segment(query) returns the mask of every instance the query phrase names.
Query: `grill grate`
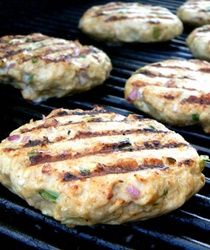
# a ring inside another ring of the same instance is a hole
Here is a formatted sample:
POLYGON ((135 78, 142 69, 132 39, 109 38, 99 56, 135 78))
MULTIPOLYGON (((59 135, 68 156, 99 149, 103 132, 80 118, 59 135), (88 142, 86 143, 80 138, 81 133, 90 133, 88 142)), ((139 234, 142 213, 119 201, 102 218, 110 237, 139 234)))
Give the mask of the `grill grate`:
MULTIPOLYGON (((103 3, 107 1, 81 1, 71 2, 62 0, 58 3, 46 0, 40 1, 9 0, 0 2, 0 13, 1 19, 0 28, 0 35, 36 32, 41 32, 49 35, 73 39, 78 39, 85 44, 93 44, 107 52, 112 60, 114 68, 105 85, 97 88, 86 93, 60 99, 52 99, 39 104, 24 101, 18 91, 9 86, 0 86, 0 113, 1 117, 0 134, 1 139, 7 136, 9 132, 33 118, 38 119, 44 114, 48 113, 55 107, 91 109, 95 104, 103 105, 108 109, 126 115, 133 112, 143 116, 147 116, 130 105, 123 97, 123 89, 126 79, 139 67, 149 63, 170 58, 192 58, 185 44, 185 39, 190 28, 186 28, 186 33, 169 43, 159 44, 149 44, 113 45, 94 42, 78 31, 77 26, 79 18, 85 9, 95 4, 103 3)), ((210 221, 209 209, 210 205, 210 164, 203 170, 206 177, 206 184, 204 188, 180 209, 171 213, 149 221, 133 223, 119 226, 103 226, 67 228, 54 220, 43 215, 30 207, 23 201, 1 186, 0 197, 0 230, 1 240, 13 249, 78 249, 96 248, 109 249, 193 249, 210 249, 209 243, 210 221)), ((199 127, 193 126, 186 128, 168 127, 183 135, 187 140, 193 144, 200 154, 210 154, 210 136, 203 133, 199 127)), ((173 0, 148 1, 144 3, 153 3, 167 7, 174 12, 183 1, 173 0)))

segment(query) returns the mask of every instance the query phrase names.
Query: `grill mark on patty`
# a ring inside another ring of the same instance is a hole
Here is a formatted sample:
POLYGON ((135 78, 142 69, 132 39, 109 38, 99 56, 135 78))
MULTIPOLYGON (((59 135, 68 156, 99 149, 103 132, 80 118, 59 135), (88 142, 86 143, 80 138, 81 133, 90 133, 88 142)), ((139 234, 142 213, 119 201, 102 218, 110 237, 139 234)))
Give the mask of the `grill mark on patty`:
MULTIPOLYGON (((129 120, 125 120, 115 121, 116 120, 110 121, 105 121, 101 119, 100 121, 99 118, 95 118, 90 121, 87 122, 90 123, 109 123, 114 122, 119 123, 119 124, 123 122, 127 122, 129 120)), ((35 131, 33 130, 38 130, 44 128, 57 127, 57 125, 53 126, 49 125, 50 126, 46 125, 48 126, 41 126, 40 124, 40 126, 32 128, 33 129, 23 129, 21 130, 22 134, 28 132, 35 131)), ((142 132, 159 133, 168 133, 168 131, 158 130, 154 129, 156 130, 149 128, 145 128, 141 130, 142 132)), ((66 126, 72 124, 81 124, 85 122, 83 121, 75 122, 69 121, 69 122, 62 124, 58 124, 60 128, 60 126, 66 126)))
POLYGON ((0 38, 0 46, 1 44, 1 43, 9 46, 22 45, 26 45, 31 43, 44 41, 50 38, 47 36, 42 35, 38 36, 32 34, 31 36, 20 36, 22 35, 8 36, 6 41, 5 38, 5 37, 0 38), (9 43, 9 42, 14 39, 18 40, 14 43, 9 43), (25 42, 22 42, 22 40, 25 40, 25 42))
POLYGON ((200 96, 194 96, 192 95, 187 98, 183 99, 181 103, 183 104, 185 103, 189 103, 194 104, 192 103, 203 105, 210 105, 210 93, 206 94, 204 94, 200 96))
POLYGON ((92 171, 86 171, 87 174, 81 174, 81 173, 76 175, 69 172, 64 173, 63 176, 62 181, 65 182, 73 181, 78 180, 84 180, 88 178, 100 176, 104 176, 110 174, 122 174, 132 172, 134 172, 147 169, 156 169, 165 170, 169 168, 166 165, 162 164, 156 164, 158 165, 150 164, 137 164, 139 163, 133 164, 133 160, 125 160, 126 165, 122 163, 124 162, 122 161, 117 162, 112 165, 107 165, 99 163, 97 164, 96 168, 92 171))
MULTIPOLYGON (((158 16, 152 15, 142 16, 138 15, 134 16, 119 16, 113 15, 105 19, 105 22, 117 21, 122 20, 138 19, 142 19, 146 18, 144 19, 148 18, 148 19, 152 18, 157 19, 158 22, 158 19, 168 19, 173 20, 173 17, 167 16, 158 16)), ((148 22, 150 21, 149 19, 148 22)))
MULTIPOLYGON (((57 57, 53 59, 52 59, 46 56, 50 56, 50 54, 43 56, 41 56, 41 59, 45 60, 47 62, 55 62, 68 61, 72 58, 77 58, 82 56, 86 56, 92 52, 92 50, 89 46, 89 48, 87 48, 79 51, 81 52, 77 55, 73 55, 69 54, 70 55, 66 54, 68 55, 60 55, 57 57)), ((63 49, 59 50, 62 51, 62 50, 63 49)))
MULTIPOLYGON (((85 122, 87 123, 102 122, 100 123, 115 122, 124 122, 129 120, 126 120, 126 119, 118 121, 114 120, 103 120, 103 118, 97 117, 84 117, 84 120, 79 121, 75 121, 75 122, 70 120, 65 123, 60 124, 55 118, 56 118, 56 116, 51 118, 49 118, 45 120, 45 122, 35 127, 30 128, 26 128, 20 129, 20 134, 21 134, 25 133, 39 130, 45 128, 55 127, 60 126, 66 126, 72 124, 81 124, 85 122)), ((109 114, 108 112, 107 114, 109 114)))
POLYGON ((65 48, 63 47, 62 47, 55 49, 49 49, 42 54, 38 55, 32 55, 27 58, 25 58, 21 61, 24 62, 26 62, 31 60, 31 59, 35 57, 35 58, 43 60, 46 62, 54 62, 69 61, 74 58, 78 58, 82 56, 85 56, 91 53, 92 52, 91 48, 89 48, 85 50, 83 48, 83 50, 81 49, 77 55, 77 53, 75 49, 77 48, 73 48, 69 46, 65 48), (69 53, 65 55, 60 55, 55 58, 48 58, 55 53, 66 51, 68 51, 68 49, 70 53, 69 53))
POLYGON ((160 72, 152 72, 152 71, 148 69, 144 69, 146 70, 143 70, 139 72, 135 73, 138 74, 140 74, 151 77, 151 78, 160 77, 171 79, 172 78, 180 79, 184 79, 195 80, 195 79, 187 75, 181 76, 180 76, 177 74, 171 74, 167 76, 164 74, 160 72))
POLYGON ((178 163, 178 166, 180 166, 184 165, 190 167, 192 166, 195 161, 191 159, 186 159, 178 163))
POLYGON ((71 121, 65 122, 67 123, 60 124, 58 123, 53 125, 49 124, 52 122, 53 123, 54 118, 51 122, 51 120, 46 120, 46 122, 36 127, 30 128, 32 129, 25 128, 20 130, 21 135, 22 134, 25 133, 39 130, 44 128, 57 127, 57 126, 61 127, 66 126, 72 124, 81 124, 85 122, 88 123, 92 123, 99 122, 103 123, 112 122, 123 122, 121 121, 105 121, 99 118, 91 118, 91 120, 87 121, 84 120, 75 122, 71 121))
POLYGON ((131 129, 123 130, 115 131, 117 130, 101 131, 96 132, 86 131, 79 131, 79 133, 73 138, 69 140, 71 140, 84 138, 88 138, 104 136, 121 135, 126 135, 145 132, 161 134, 161 133, 166 134, 170 133, 168 132, 170 131, 154 130, 150 129, 152 128, 145 128, 141 129, 131 129))
POLYGON ((168 69, 166 68, 171 69, 178 69, 185 70, 193 72, 201 72, 210 73, 210 67, 204 67, 197 69, 194 70, 194 69, 187 67, 175 65, 162 65, 161 63, 158 63, 150 65, 150 67, 164 68, 168 69))
MULTIPOLYGON (((26 61, 31 59, 31 58, 35 56, 37 57, 41 56, 45 56, 45 53, 44 53, 40 55, 39 54, 37 55, 25 55, 21 52, 27 52, 32 53, 36 51, 41 50, 48 47, 53 46, 57 46, 62 44, 58 42, 59 43, 52 44, 54 43, 43 45, 39 46, 41 47, 30 48, 28 47, 16 50, 12 50, 14 46, 15 45, 8 45, 8 48, 6 49, 10 49, 9 50, 5 52, 6 53, 1 57, 0 58, 0 59, 4 59, 5 57, 5 59, 12 56, 20 54, 26 56, 24 57, 28 56, 28 58, 25 58, 26 61)), ((48 51, 53 51, 53 49, 50 49, 46 51, 46 54, 48 54, 48 51)), ((15 48, 18 48, 18 44, 17 47, 15 48)), ((61 48, 58 49, 61 50, 61 48)), ((19 44, 22 45, 24 44, 19 44)), ((29 44, 31 44, 30 42, 29 44)), ((5 51, 5 47, 4 50, 5 51)))
POLYGON ((114 3, 116 4, 106 4, 102 6, 103 8, 102 10, 100 9, 96 11, 96 14, 102 14, 107 11, 125 11, 125 10, 130 12, 134 11, 135 13, 137 8, 138 10, 138 7, 142 8, 143 7, 145 9, 149 9, 149 11, 158 12, 162 12, 167 13, 167 10, 163 8, 156 6, 150 5, 134 4, 130 3, 132 4, 127 3, 125 4, 118 3, 120 4, 114 3))
POLYGON ((29 140, 25 145, 24 143, 23 148, 34 147, 39 145, 44 146, 45 146, 50 143, 51 143, 48 138, 49 137, 44 136, 43 140, 38 139, 36 140, 29 140))
POLYGON ((53 117, 57 117, 69 115, 76 115, 80 116, 88 114, 90 115, 105 114, 105 113, 107 114, 111 114, 111 112, 109 112, 103 109, 97 108, 96 108, 92 110, 80 111, 69 111, 63 110, 56 112, 53 116, 49 116, 52 118, 53 117))
MULTIPOLYGON (((13 43, 9 43, 13 38, 16 39, 16 36, 13 37, 6 42, 8 43, 3 44, 2 45, 0 40, 0 49, 5 51, 5 50, 13 48, 18 48, 18 46, 25 46, 25 48, 21 49, 21 50, 25 51, 23 50, 27 51, 27 47, 37 42, 43 42, 47 40, 53 41, 53 39, 49 37, 45 37, 39 40, 34 40, 30 39, 30 41, 21 43, 22 42, 13 43)), ((41 45, 40 47, 29 50, 28 48, 28 51, 32 51, 42 48, 52 45, 55 45, 53 44, 49 44, 45 45, 41 45)))
MULTIPOLYGON (((71 41, 67 43, 61 40, 61 41, 54 40, 54 38, 50 38, 46 36, 41 39, 35 39, 27 38, 31 41, 24 43, 10 44, 6 44, 3 49, 4 55, 0 57, 0 60, 8 58, 12 56, 16 56, 16 57, 21 60, 22 63, 30 60, 34 58, 35 57, 46 61, 47 62, 57 62, 64 61, 68 60, 72 58, 76 58, 81 56, 85 56, 92 52, 96 52, 95 51, 91 46, 85 48, 81 48, 81 44, 79 42, 75 41, 76 42, 71 42, 71 41), (44 58, 58 52, 65 51, 69 50, 73 50, 67 55, 60 55, 56 58, 54 59, 48 58, 44 58), (46 41, 48 40, 51 42, 48 44, 40 44, 40 46, 32 48, 29 46, 34 44, 33 43, 42 41, 46 41), (25 48, 19 49, 18 50, 18 45, 24 46, 25 44, 25 48), (23 54, 24 51, 31 53, 31 55, 23 54), (36 50, 37 55, 33 54, 36 50), (43 50, 48 47, 50 48, 43 51, 43 50), (55 48, 51 48, 49 47, 55 46, 55 48), (6 48, 7 49, 9 50, 5 52, 6 48), (18 57, 20 54, 19 58, 18 57)), ((12 40, 12 38, 16 39, 16 35, 9 40, 12 40)))
POLYGON ((177 97, 172 95, 172 94, 165 94, 160 97, 163 97, 165 99, 169 100, 173 100, 177 97))
POLYGON ((32 49, 26 48, 19 49, 15 50, 16 49, 12 50, 12 46, 8 46, 8 52, 7 50, 5 51, 5 49, 1 50, 0 51, 0 52, 4 52, 6 53, 4 55, 0 57, 1 61, 3 59, 8 59, 8 58, 19 54, 25 57, 29 57, 24 59, 27 61, 27 59, 29 60, 33 57, 35 56, 38 57, 41 55, 33 55, 35 54, 31 55, 23 54, 23 52, 27 52, 32 53, 38 50, 40 50, 46 47, 52 46, 52 44, 48 45, 44 45, 40 47, 32 49))
MULTIPOLYGON (((163 84, 160 82, 152 83, 152 84, 147 82, 140 79, 133 82, 131 84, 133 87, 140 88, 147 86, 166 87, 165 88, 182 89, 189 90, 193 91, 198 89, 193 88, 189 88, 184 86, 177 86, 175 81, 171 80, 170 81, 170 77, 167 83, 163 84)), ((174 80, 176 80, 175 77, 174 80)))
POLYGON ((153 144, 148 145, 136 146, 134 148, 128 140, 124 140, 116 143, 105 144, 101 144, 99 149, 96 149, 96 147, 91 150, 82 152, 65 152, 60 154, 54 155, 50 154, 47 152, 39 151, 35 152, 34 151, 32 156, 29 156, 30 166, 34 166, 39 164, 46 163, 62 161, 68 160, 77 159, 87 156, 102 154, 104 154, 108 155, 115 152, 125 152, 138 151, 152 149, 159 150, 157 149, 171 148, 175 148, 186 147, 189 145, 185 143, 180 143, 172 142, 165 144, 161 145, 161 144, 157 145, 153 144))
POLYGON ((41 60, 53 62, 68 61, 73 58, 78 58, 82 56, 85 56, 94 51, 89 47, 81 49, 77 46, 72 47, 71 44, 66 44, 65 48, 64 46, 56 47, 55 49, 51 48, 44 50, 46 51, 41 51, 45 48, 53 46, 58 46, 59 42, 54 44, 50 44, 44 45, 38 48, 36 48, 29 50, 26 48, 18 50, 16 50, 6 51, 6 52, 0 59, 5 59, 17 55, 15 56, 21 55, 22 57, 17 58, 20 59, 22 63, 29 61, 34 58, 41 59, 41 60), (66 51, 70 50, 69 54, 64 55, 60 55, 54 59, 48 58, 46 58, 55 53, 66 51), (32 54, 31 55, 23 54, 24 50, 32 54), (35 50, 40 52, 35 52, 38 54, 34 54, 35 50))
POLYGON ((209 32, 210 31, 210 27, 203 27, 197 30, 198 33, 202 33, 209 32))
MULTIPOLYGON (((66 138, 68 142, 69 141, 73 141, 77 139, 83 139, 88 138, 90 139, 96 137, 110 136, 119 135, 128 135, 138 133, 146 133, 161 134, 165 135, 171 133, 168 131, 159 130, 148 128, 145 128, 141 129, 134 129, 120 130, 118 131, 114 130, 100 131, 96 132, 86 131, 78 131, 78 133, 72 138, 68 139, 67 138, 63 136, 59 136, 54 139, 56 140, 50 141, 45 135, 43 140, 40 139, 30 140, 25 144, 24 144, 22 148, 26 148, 38 146, 45 146, 49 144, 53 144, 62 141, 64 141, 66 138)), ((21 148, 3 148, 4 152, 9 152, 19 150, 21 150, 21 148)))
POLYGON ((0 56, 0 60, 4 59, 8 59, 6 58, 10 57, 20 54, 27 49, 20 49, 18 50, 14 50, 6 51, 4 55, 1 57, 0 56))
POLYGON ((34 51, 45 48, 45 47, 54 46, 66 45, 71 44, 71 41, 67 42, 57 40, 59 39, 57 38, 51 38, 49 37, 43 40, 44 41, 32 42, 27 43, 11 44, 7 43, 6 45, 0 43, 0 51, 2 52, 6 50, 7 49, 14 49, 14 50, 19 48, 20 47, 24 47, 21 49, 28 51, 34 51), (33 47, 33 48, 29 46, 36 44, 37 42, 37 46, 33 47), (47 41, 51 43, 44 43, 45 42, 46 42, 47 41), (39 43, 42 42, 44 42, 43 43, 39 43))

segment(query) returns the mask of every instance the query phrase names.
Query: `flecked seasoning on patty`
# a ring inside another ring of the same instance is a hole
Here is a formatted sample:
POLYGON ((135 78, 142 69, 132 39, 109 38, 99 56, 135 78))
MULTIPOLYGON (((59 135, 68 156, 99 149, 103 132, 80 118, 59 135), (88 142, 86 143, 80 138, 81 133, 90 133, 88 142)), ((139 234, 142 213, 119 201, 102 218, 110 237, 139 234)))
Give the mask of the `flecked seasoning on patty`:
POLYGON ((46 117, 38 121, 32 121, 13 131, 0 145, 0 182, 12 191, 24 199, 32 206, 42 211, 42 213, 51 216, 69 226, 76 225, 91 225, 99 223, 110 224, 118 224, 130 221, 148 219, 168 212, 179 207, 204 185, 204 177, 202 173, 203 163, 195 149, 178 134, 169 130, 163 125, 154 120, 140 118, 134 115, 124 116, 97 108, 89 111, 60 109, 54 110, 46 117))
POLYGON ((82 17, 79 23, 79 28, 85 33, 99 40, 113 41, 130 42, 158 42, 170 40, 182 33, 183 27, 182 23, 177 16, 173 14, 166 8, 157 6, 145 5, 138 3, 133 3, 114 2, 103 5, 94 6, 87 10, 82 17))
POLYGON ((196 124, 200 124, 206 133, 210 133, 210 63, 198 60, 167 60, 155 63, 142 67, 131 76, 126 83, 125 90, 125 98, 135 105, 139 109, 149 114, 156 119, 160 120, 173 125, 184 126, 196 124))
POLYGON ((190 24, 188 25, 201 26, 206 24, 210 24, 210 1, 208 0, 191 0, 187 1, 182 5, 178 8, 177 13, 178 17, 185 23, 190 24))
POLYGON ((67 94, 71 94, 91 89, 91 88, 103 83, 108 76, 112 68, 110 60, 104 52, 92 46, 83 46, 77 41, 70 41, 58 38, 49 37, 38 33, 25 36, 20 35, 10 36, 5 36, 0 38, 0 82, 10 84, 20 89, 22 94, 25 99, 36 101, 41 101, 53 97, 61 97, 67 94))
POLYGON ((204 26, 197 28, 191 32, 186 41, 194 57, 197 58, 201 59, 210 60, 210 25, 204 25, 204 26))

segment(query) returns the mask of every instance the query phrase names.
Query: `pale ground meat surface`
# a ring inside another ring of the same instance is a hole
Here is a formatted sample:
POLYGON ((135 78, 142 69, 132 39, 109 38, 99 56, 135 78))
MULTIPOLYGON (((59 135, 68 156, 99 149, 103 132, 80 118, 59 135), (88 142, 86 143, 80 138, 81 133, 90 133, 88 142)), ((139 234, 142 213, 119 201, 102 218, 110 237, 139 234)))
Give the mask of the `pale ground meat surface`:
POLYGON ((205 25, 196 29, 191 32, 186 41, 188 46, 190 49, 192 53, 195 58, 204 59, 209 61, 210 59, 210 25, 205 25))
POLYGON ((79 92, 86 91, 94 87, 103 83, 109 75, 112 67, 110 60, 104 52, 92 46, 83 46, 77 41, 70 41, 58 38, 49 37, 38 33, 25 36, 20 35, 10 36, 5 36, 0 38, 0 82, 3 83, 10 84, 20 89, 22 94, 25 99, 36 101, 42 101, 51 97, 61 97, 67 94, 73 94, 79 92))
POLYGON ((178 8, 177 13, 178 17, 185 23, 195 26, 201 26, 206 24, 210 24, 210 1, 208 0, 190 0, 188 1, 187 1, 182 5, 178 8))
POLYGON ((143 5, 139 3, 133 3, 114 2, 103 5, 94 6, 87 10, 82 17, 79 23, 79 27, 83 32, 92 37, 99 40, 127 42, 157 42, 170 40, 182 33, 183 27, 182 23, 177 16, 172 13, 167 9, 159 6, 143 5))
POLYGON ((89 111, 60 109, 55 110, 41 120, 28 123, 12 132, 0 145, 0 182, 10 190, 24 199, 32 206, 42 211, 42 213, 51 216, 69 226, 76 225, 91 225, 99 223, 114 224, 137 220, 145 220, 168 212, 179 207, 204 185, 204 176, 201 172, 204 166, 203 162, 194 148, 178 134, 169 130, 163 125, 154 120, 140 118, 134 115, 126 117, 98 108, 89 111))
POLYGON ((168 60, 160 62, 154 63, 143 67, 138 70, 127 80, 125 88, 125 98, 132 103, 139 109, 149 114, 156 119, 171 124, 179 126, 184 126, 196 124, 200 124, 206 133, 210 133, 210 63, 199 60, 168 60))

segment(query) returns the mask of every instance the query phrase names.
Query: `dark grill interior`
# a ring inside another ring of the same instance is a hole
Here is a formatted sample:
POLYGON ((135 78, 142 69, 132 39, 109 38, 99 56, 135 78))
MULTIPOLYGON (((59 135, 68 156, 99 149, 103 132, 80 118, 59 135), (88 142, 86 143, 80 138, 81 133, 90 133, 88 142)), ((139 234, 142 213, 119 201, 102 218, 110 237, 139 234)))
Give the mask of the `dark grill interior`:
MULTIPOLYGON (((52 99, 39 104, 24 101, 18 91, 9 86, 0 85, 0 113, 1 117, 0 130, 0 139, 6 137, 9 132, 33 118, 38 119, 44 114, 48 114, 53 108, 57 107, 91 109, 95 104, 104 105, 107 109, 127 115, 132 112, 145 116, 142 112, 138 111, 123 98, 123 88, 126 80, 134 70, 143 65, 172 57, 177 58, 192 58, 185 44, 185 39, 189 29, 181 36, 171 42, 160 44, 145 44, 113 45, 94 42, 78 31, 77 27, 78 21, 83 11, 94 4, 104 3, 107 1, 61 1, 36 1, 12 0, 0 2, 0 35, 13 34, 25 34, 33 32, 41 32, 45 34, 70 39, 78 39, 84 44, 93 44, 107 52, 112 60, 114 68, 110 77, 103 86, 83 94, 59 99, 52 99)), ((0 199, 0 226, 1 244, 5 243, 13 249, 25 249, 29 248, 40 249, 92 249, 100 248, 105 249, 210 249, 210 216, 209 212, 210 206, 210 164, 206 165, 204 172, 206 176, 206 184, 204 188, 179 209, 167 215, 147 221, 118 226, 103 226, 67 228, 54 220, 43 215, 36 210, 30 207, 21 199, 17 197, 1 186, 0 199)), ((178 132, 194 145, 200 154, 210 155, 210 136, 203 133, 199 127, 195 126, 185 128, 169 127, 178 132)), ((184 1, 168 0, 160 0, 158 1, 140 1, 168 7, 175 13, 176 8, 184 1)))

